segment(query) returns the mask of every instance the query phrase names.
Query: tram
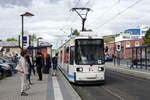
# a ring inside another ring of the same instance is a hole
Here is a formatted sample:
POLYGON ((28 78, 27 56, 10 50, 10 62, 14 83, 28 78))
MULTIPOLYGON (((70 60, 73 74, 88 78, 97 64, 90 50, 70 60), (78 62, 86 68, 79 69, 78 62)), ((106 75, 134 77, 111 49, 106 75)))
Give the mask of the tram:
POLYGON ((77 37, 73 39, 70 39, 59 48, 57 52, 58 52, 58 65, 61 71, 63 72, 70 82, 78 84, 83 83, 83 84, 90 83, 103 83, 104 85, 105 77, 105 68, 104 63, 105 65, 104 54, 104 42, 103 38, 101 38, 88 36, 86 37, 77 37))

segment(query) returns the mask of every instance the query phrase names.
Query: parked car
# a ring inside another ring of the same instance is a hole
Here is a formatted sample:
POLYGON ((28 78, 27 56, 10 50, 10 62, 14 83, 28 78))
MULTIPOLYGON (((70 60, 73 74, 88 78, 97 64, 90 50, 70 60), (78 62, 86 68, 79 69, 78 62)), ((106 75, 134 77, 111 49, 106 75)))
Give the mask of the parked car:
POLYGON ((12 69, 14 72, 16 65, 16 63, 12 62, 12 61, 2 57, 0 57, 0 64, 4 63, 9 65, 11 67, 11 71, 12 69))
POLYGON ((105 56, 105 61, 113 61, 113 60, 112 56, 106 55, 105 56))
POLYGON ((0 73, 2 73, 2 75, 11 76, 12 75, 12 71, 9 65, 5 64, 0 64, 0 73))

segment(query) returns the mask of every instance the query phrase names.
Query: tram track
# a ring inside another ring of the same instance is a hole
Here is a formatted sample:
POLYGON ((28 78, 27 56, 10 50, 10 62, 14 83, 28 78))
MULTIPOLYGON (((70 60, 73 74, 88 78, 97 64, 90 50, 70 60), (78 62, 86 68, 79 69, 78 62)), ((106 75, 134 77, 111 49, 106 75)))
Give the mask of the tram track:
POLYGON ((107 70, 106 73, 106 84, 102 85, 93 85, 87 86, 81 85, 83 86, 77 85, 72 86, 75 88, 75 89, 79 94, 82 98, 82 100, 149 100, 150 96, 149 94, 150 92, 150 80, 146 80, 135 77, 128 75, 115 72, 113 72, 109 70, 107 70))
POLYGON ((107 91, 107 92, 120 99, 121 100, 125 100, 123 97, 116 93, 112 91, 104 86, 102 86, 103 89, 107 91))

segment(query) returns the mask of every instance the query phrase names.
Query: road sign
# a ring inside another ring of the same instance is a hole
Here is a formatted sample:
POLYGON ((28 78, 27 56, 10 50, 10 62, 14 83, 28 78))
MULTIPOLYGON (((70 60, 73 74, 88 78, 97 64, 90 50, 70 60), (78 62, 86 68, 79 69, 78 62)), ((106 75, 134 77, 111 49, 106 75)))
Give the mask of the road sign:
POLYGON ((27 36, 23 36, 23 43, 27 43, 27 36))

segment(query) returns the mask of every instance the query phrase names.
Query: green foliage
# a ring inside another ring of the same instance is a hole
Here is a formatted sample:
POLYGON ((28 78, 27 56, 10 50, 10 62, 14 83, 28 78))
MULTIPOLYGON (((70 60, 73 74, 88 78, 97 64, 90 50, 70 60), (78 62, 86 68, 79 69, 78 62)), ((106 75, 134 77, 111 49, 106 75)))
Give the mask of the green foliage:
POLYGON ((85 27, 84 31, 91 32, 92 32, 92 29, 86 29, 85 27))
POLYGON ((144 40, 143 45, 150 45, 150 28, 146 33, 146 34, 143 39, 144 40))
POLYGON ((31 41, 36 41, 36 36, 37 35, 33 34, 31 36, 31 41))
POLYGON ((17 39, 15 38, 8 38, 7 41, 17 41, 17 39))
POLYGON ((107 43, 114 42, 115 36, 113 35, 107 35, 109 36, 104 36, 104 43, 107 43))
POLYGON ((75 31, 74 29, 71 35, 79 36, 80 34, 76 28, 75 31))
POLYGON ((0 76, 0 80, 4 79, 5 77, 6 79, 6 74, 5 73, 0 76))
POLYGON ((1 39, 0 42, 2 41, 1 39))

